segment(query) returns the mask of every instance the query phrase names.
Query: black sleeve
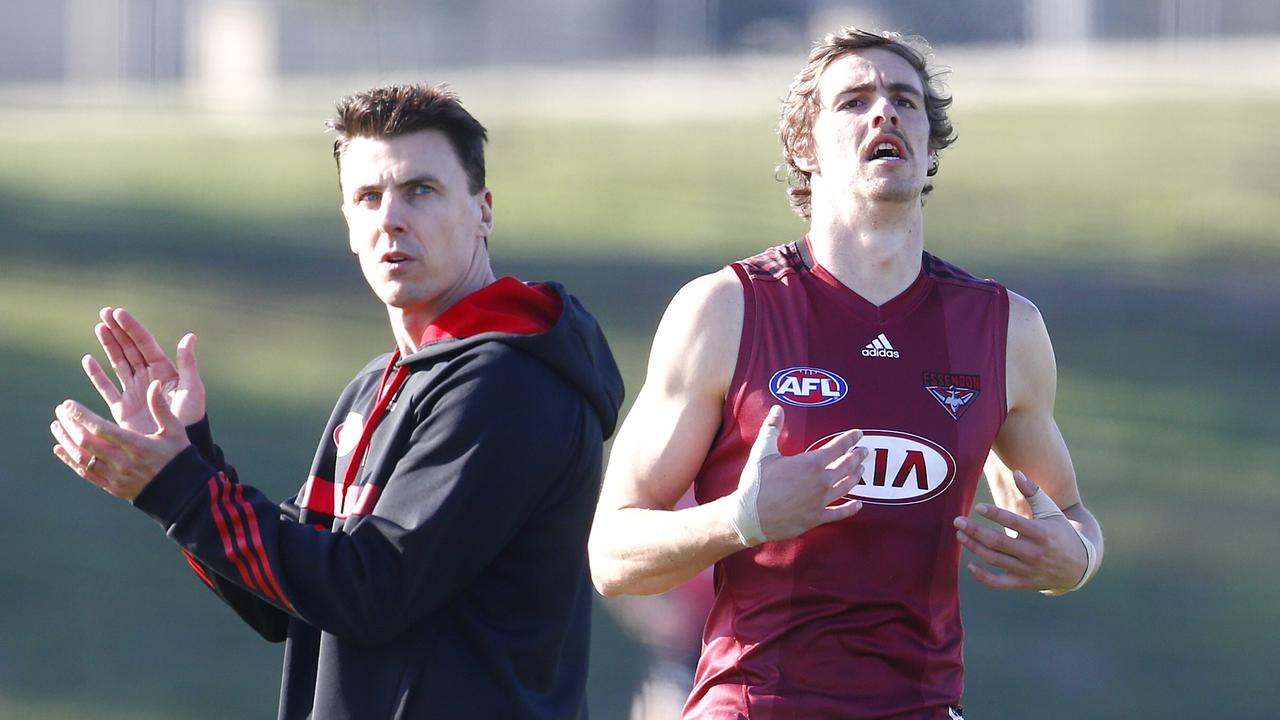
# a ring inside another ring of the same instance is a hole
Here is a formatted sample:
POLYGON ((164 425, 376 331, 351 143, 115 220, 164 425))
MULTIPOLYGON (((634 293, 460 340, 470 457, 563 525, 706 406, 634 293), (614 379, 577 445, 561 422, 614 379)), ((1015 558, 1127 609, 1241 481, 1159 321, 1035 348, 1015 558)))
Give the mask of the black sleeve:
POLYGON ((370 645, 391 637, 456 597, 517 533, 543 497, 565 473, 579 449, 562 438, 565 427, 581 427, 585 401, 542 363, 515 350, 451 367, 448 376, 412 400, 417 423, 373 511, 344 534, 320 530, 282 516, 276 506, 254 488, 235 483, 203 459, 196 448, 188 448, 156 477, 141 508, 164 526, 169 535, 208 568, 274 606, 332 634, 370 645))
MULTIPOLYGON (((234 610, 245 622, 266 639, 273 642, 282 642, 286 636, 288 617, 283 611, 221 575, 218 571, 204 563, 186 547, 182 552, 189 566, 202 583, 234 610)), ((201 459, 223 474, 230 483, 236 482, 235 469, 226 464, 221 450, 213 441, 208 416, 186 428, 189 440, 201 459)), ((282 514, 289 515, 290 503, 282 507, 282 514)))

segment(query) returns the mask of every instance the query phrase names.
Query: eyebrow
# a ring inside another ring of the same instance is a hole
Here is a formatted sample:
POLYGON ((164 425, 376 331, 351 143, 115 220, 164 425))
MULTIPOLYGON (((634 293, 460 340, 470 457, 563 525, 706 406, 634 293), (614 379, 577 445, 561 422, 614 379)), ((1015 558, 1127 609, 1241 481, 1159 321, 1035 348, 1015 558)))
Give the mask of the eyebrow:
MULTIPOLYGON (((892 94, 909 94, 919 98, 923 99, 923 93, 913 85, 905 82, 894 82, 887 85, 887 90, 892 94)), ((839 92, 833 97, 833 101, 846 95, 863 93, 872 91, 875 87, 875 83, 865 83, 858 85, 849 87, 839 92)))
POLYGON ((440 185, 442 184, 438 177, 430 174, 425 174, 416 176, 399 183, 399 187, 406 187, 425 184, 430 185, 440 185))
MULTIPOLYGON (((429 174, 423 174, 398 183, 397 187, 403 188, 423 184, 440 186, 441 182, 436 176, 429 174)), ((376 190, 381 191, 383 186, 379 184, 364 184, 357 187, 352 190, 352 197, 356 197, 367 191, 376 190)))

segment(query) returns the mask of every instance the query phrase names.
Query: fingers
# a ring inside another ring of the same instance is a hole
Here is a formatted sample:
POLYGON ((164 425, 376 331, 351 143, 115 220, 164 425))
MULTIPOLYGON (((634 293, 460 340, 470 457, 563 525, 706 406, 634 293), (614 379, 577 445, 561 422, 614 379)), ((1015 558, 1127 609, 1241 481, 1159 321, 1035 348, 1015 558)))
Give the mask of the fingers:
POLYGON ((50 430, 57 443, 53 449, 54 455, 80 477, 105 489, 110 472, 111 458, 117 458, 118 449, 103 433, 95 432, 93 420, 84 418, 77 404, 67 401, 54 410, 58 419, 51 423, 50 430))
POLYGON ((128 432, 107 421, 78 402, 66 400, 54 409, 58 424, 71 444, 71 449, 82 449, 92 455, 101 456, 114 448, 123 446, 122 435, 128 432))
POLYGON ((181 434, 185 432, 182 422, 171 412, 160 381, 156 380, 150 383, 147 389, 147 401, 149 409, 160 434, 177 432, 181 434))
POLYGON ((998 547, 975 538, 976 533, 961 531, 957 531, 956 536, 961 545, 989 565, 1010 572, 1027 575, 1031 570, 1031 566, 1028 560, 1020 556, 1024 550, 1016 545, 1006 545, 998 547))
POLYGON ((1038 485, 1030 480, 1021 470, 1014 470, 1013 475, 1015 485, 1021 494, 1025 497, 1029 499, 1041 490, 1038 485))
POLYGON ((838 504, 828 506, 823 512, 821 524, 825 524, 846 519, 856 514, 862 509, 864 505, 862 501, 848 497, 845 501, 838 504))
POLYGON ((863 464, 869 455, 869 450, 862 447, 854 447, 848 451, 834 463, 828 466, 828 477, 833 480, 830 493, 827 499, 828 504, 841 497, 849 494, 861 479, 863 472, 863 464))
POLYGON ((1030 590, 1037 589, 1034 583, 1027 578, 1011 573, 994 573, 982 567, 976 563, 971 562, 966 565, 969 571, 976 579, 989 587, 996 589, 1023 590, 1030 590))
POLYGON ((811 456, 818 462, 826 466, 837 461, 850 453, 855 446, 863 437, 862 431, 858 429, 851 429, 838 435, 820 448, 810 451, 811 456))
MULTIPOLYGON (((1041 546, 1031 536, 1044 534, 1038 529, 1029 527, 1016 538, 1010 537, 1004 533, 962 517, 956 519, 953 523, 957 530, 957 538, 965 547, 989 562, 992 561, 982 553, 987 551, 1007 556, 1025 564, 1035 563, 1042 554, 1041 546)), ((1019 516, 1009 513, 1012 517, 1024 520, 1019 516)), ((1000 563, 991 563, 1001 567, 1005 566, 1000 563)))
POLYGON ((97 360, 91 355, 86 355, 82 360, 82 367, 91 383, 108 406, 113 406, 121 400, 121 394, 119 390, 107 375, 105 371, 97 360))
POLYGON ((146 358, 135 341, 121 323, 121 317, 129 317, 127 310, 105 307, 100 310, 99 315, 109 334, 113 337, 123 356, 124 361, 133 372, 140 371, 146 364, 146 358))
POLYGON ((761 425, 758 435, 749 452, 747 464, 757 463, 763 458, 773 455, 779 455, 780 451, 778 446, 783 420, 783 409, 779 406, 774 404, 770 409, 761 425))
POLYGON ((980 503, 973 508, 981 516, 1015 532, 1017 536, 1035 540, 1043 537, 1043 531, 1033 520, 1016 513, 985 503, 980 503))
POLYGON ((120 308, 113 311, 113 317, 117 324, 127 336, 145 363, 150 364, 166 364, 171 362, 151 332, 126 309, 120 308))
POLYGON ((74 440, 59 421, 53 421, 50 426, 50 431, 57 443, 54 448, 54 453, 75 472, 83 477, 87 474, 87 465, 94 454, 74 440))
POLYGON ((179 385, 184 388, 191 388, 200 382, 197 359, 195 349, 197 336, 188 332, 179 342, 177 349, 177 366, 179 378, 179 385))
MULTIPOLYGON (((123 335, 119 336, 104 322, 95 325, 94 332, 112 367, 117 376, 122 380, 132 377, 135 371, 128 361, 123 348, 119 340, 123 335)), ((109 314, 109 308, 105 308, 100 312, 100 316, 105 316, 109 314)))

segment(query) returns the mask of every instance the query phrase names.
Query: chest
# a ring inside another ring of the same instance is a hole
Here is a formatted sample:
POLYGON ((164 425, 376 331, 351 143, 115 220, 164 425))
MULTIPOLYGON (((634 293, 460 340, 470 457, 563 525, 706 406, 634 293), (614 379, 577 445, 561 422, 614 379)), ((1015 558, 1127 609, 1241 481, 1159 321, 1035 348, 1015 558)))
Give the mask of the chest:
POLYGON ((828 289, 771 286, 755 294, 749 331, 744 333, 728 410, 747 448, 770 406, 781 405, 786 415, 779 449, 790 455, 820 446, 837 434, 853 428, 861 429, 870 455, 855 495, 872 504, 916 504, 945 493, 958 479, 966 485, 975 480, 1005 416, 1004 368, 1007 313, 1002 296, 988 292, 953 292, 941 287, 930 288, 914 305, 884 318, 850 306, 828 289))

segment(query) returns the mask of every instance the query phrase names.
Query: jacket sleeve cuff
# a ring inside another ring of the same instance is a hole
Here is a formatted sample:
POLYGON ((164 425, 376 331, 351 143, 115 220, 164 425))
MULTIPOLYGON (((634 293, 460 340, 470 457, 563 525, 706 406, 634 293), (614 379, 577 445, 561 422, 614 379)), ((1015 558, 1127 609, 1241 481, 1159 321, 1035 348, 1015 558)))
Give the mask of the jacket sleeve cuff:
POLYGON ((134 506, 161 524, 166 530, 174 524, 194 497, 217 471, 200 454, 197 448, 193 445, 186 448, 163 468, 156 476, 133 500, 134 506))
POLYGON ((188 439, 192 445, 196 447, 202 457, 212 463, 216 462, 217 452, 212 436, 210 421, 207 414, 198 421, 185 427, 188 439))

